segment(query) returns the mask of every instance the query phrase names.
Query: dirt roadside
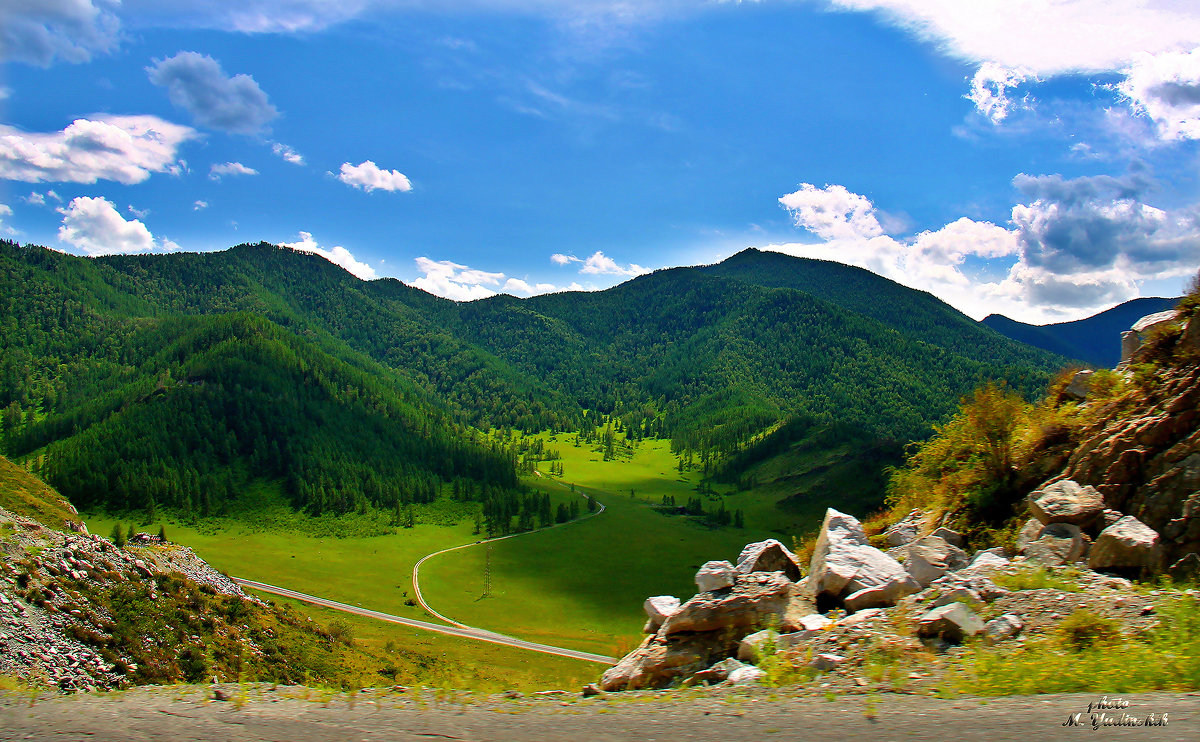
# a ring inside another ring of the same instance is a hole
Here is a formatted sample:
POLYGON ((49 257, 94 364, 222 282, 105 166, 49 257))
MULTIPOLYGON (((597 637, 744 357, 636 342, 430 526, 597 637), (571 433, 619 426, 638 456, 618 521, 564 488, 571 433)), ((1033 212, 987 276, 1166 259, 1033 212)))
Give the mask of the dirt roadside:
POLYGON ((33 702, 13 694, 0 699, 0 740, 210 741, 369 742, 444 739, 480 742, 533 742, 543 740, 593 740, 597 742, 676 740, 890 740, 1019 741, 1082 739, 1142 739, 1162 742, 1200 740, 1200 693, 1156 693, 1106 697, 1113 708, 1088 710, 1104 696, 1079 694, 984 699, 962 698, 949 700, 910 695, 888 694, 817 698, 792 694, 785 689, 732 689, 630 693, 583 699, 576 693, 527 698, 508 698, 413 689, 403 693, 370 690, 351 695, 302 687, 230 686, 219 689, 229 700, 215 701, 210 686, 144 687, 124 692, 51 698, 33 702), (1160 726, 1111 726, 1131 719, 1167 722, 1160 726))

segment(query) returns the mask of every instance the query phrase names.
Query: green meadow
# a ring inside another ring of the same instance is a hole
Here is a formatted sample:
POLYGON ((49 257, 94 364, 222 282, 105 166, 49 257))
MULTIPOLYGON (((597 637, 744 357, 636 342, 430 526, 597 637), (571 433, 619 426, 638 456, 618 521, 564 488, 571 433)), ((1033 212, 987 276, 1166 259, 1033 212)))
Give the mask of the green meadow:
POLYGON ((637 643, 644 620, 641 604, 648 595, 670 594, 686 599, 695 593, 694 571, 707 560, 735 559, 746 542, 784 535, 771 532, 766 508, 752 508, 754 495, 711 495, 711 505, 724 498, 728 508, 746 507, 748 529, 711 528, 690 517, 666 515, 655 508, 664 495, 673 495, 680 504, 697 495, 697 472, 678 472, 667 441, 644 441, 633 451, 607 462, 593 448, 572 446, 570 437, 560 435, 547 446, 561 452, 564 475, 561 482, 544 476, 533 484, 548 491, 569 491, 570 485, 602 502, 607 509, 596 517, 536 534, 440 555, 422 565, 422 588, 427 601, 445 615, 464 623, 545 643, 618 657, 637 643), (490 560, 491 594, 483 597, 483 574, 490 560))
MULTIPOLYGON (((693 572, 708 559, 735 559, 745 543, 775 536, 790 545, 794 534, 811 529, 818 514, 779 511, 774 503, 792 491, 784 481, 740 493, 725 485, 698 491, 702 476, 695 470, 680 471, 668 441, 652 440, 618 447, 615 459, 606 462, 596 446, 574 445, 574 435, 545 435, 547 448, 559 451, 563 477, 537 476, 525 480, 534 488, 550 493, 555 503, 590 494, 606 506, 597 516, 508 539, 495 540, 433 557, 422 566, 421 581, 425 600, 443 615, 466 624, 543 643, 618 657, 638 642, 643 621, 642 603, 649 595, 670 594, 685 600, 694 593, 693 572), (697 518, 666 513, 660 503, 669 495, 680 505, 700 495, 706 509, 744 510, 747 528, 712 528, 697 518), (491 591, 485 596, 485 573, 490 573, 491 591)), ((411 567, 422 557, 445 548, 478 541, 471 517, 443 517, 386 535, 356 535, 354 526, 337 535, 323 534, 320 528, 290 529, 286 511, 266 505, 259 513, 190 524, 171 520, 165 525, 169 539, 189 546, 218 569, 231 574, 401 616, 435 621, 412 601, 411 567)), ((417 642, 433 653, 484 666, 497 660, 496 650, 469 643, 457 650, 463 641, 406 629, 404 642, 417 642)), ((86 520, 91 531, 107 536, 117 519, 104 515, 91 515, 86 520)), ((559 661, 550 656, 518 652, 531 667, 546 669, 559 661)), ((360 637, 376 636, 372 620, 355 618, 360 637)), ((155 533, 159 525, 125 518, 119 522, 155 533)), ((548 474, 551 462, 540 462, 539 471, 548 474)))

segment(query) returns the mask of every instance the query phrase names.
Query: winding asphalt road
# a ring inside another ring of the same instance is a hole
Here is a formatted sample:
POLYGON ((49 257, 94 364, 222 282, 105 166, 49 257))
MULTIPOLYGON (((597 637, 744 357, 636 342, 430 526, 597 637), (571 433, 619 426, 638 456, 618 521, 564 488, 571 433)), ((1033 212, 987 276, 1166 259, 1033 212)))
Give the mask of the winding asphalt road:
POLYGON ((615 660, 609 657, 536 643, 462 625, 448 626, 397 616, 342 603, 277 586, 236 577, 232 577, 233 581, 244 587, 298 600, 312 604, 357 615, 448 635, 462 637, 539 652, 609 665, 614 664, 615 660))
MULTIPOLYGON (((569 525, 603 513, 606 507, 598 501, 599 510, 574 521, 548 526, 532 531, 479 541, 445 549, 426 555, 415 564, 412 577, 416 600, 422 608, 435 617, 452 626, 445 626, 415 619, 406 618, 346 604, 269 584, 237 577, 230 578, 241 586, 357 615, 448 635, 464 637, 517 648, 608 665, 616 664, 614 658, 532 642, 469 626, 442 615, 429 606, 424 599, 419 584, 419 569, 425 561, 438 555, 474 546, 527 535, 557 527, 569 525)), ((563 487, 569 486, 556 481, 563 487)), ((540 472, 534 473, 541 478, 540 472)))

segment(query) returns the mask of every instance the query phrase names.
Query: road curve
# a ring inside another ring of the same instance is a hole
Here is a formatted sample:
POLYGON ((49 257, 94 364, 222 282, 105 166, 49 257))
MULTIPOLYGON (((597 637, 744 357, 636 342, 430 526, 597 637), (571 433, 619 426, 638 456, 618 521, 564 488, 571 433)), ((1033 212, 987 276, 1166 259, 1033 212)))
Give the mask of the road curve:
MULTIPOLYGON (((530 531, 482 540, 444 549, 424 556, 413 566, 412 579, 415 597, 419 605, 426 611, 443 622, 465 629, 484 631, 459 622, 445 616, 435 610, 424 600, 419 581, 419 571, 422 564, 427 560, 438 555, 462 549, 481 544, 490 543, 532 534, 547 530, 551 528, 570 525, 601 514, 605 509, 605 505, 597 500, 599 507, 597 511, 572 521, 554 524, 530 531)), ((549 479, 547 480, 565 487, 569 486, 557 480, 549 479)), ((541 473, 535 470, 534 474, 539 477, 544 477, 541 473)), ((587 497, 586 493, 579 491, 580 496, 587 497)))
POLYGON ((536 643, 458 624, 454 626, 445 626, 423 621, 401 617, 305 594, 282 587, 236 577, 232 580, 241 586, 357 615, 448 635, 462 637, 522 649, 607 665, 616 664, 614 658, 536 643))

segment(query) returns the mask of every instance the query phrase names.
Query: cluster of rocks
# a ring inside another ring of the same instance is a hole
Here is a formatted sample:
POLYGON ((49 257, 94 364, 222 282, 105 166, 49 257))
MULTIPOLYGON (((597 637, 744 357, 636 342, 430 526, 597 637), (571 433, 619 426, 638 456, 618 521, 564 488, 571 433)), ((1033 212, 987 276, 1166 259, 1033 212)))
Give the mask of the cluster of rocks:
MULTIPOLYGON (((930 529, 921 513, 915 512, 885 532, 888 551, 871 546, 859 520, 830 508, 824 518, 806 576, 791 551, 774 539, 747 545, 736 562, 707 562, 696 575, 698 593, 684 603, 670 595, 646 599, 645 641, 601 677, 599 688, 606 691, 663 687, 675 683, 754 683, 766 675, 755 663, 782 652, 789 666, 850 677, 867 661, 868 652, 946 652, 973 635, 991 642, 1020 642, 1031 626, 1042 632, 1079 607, 1115 616, 1133 630, 1151 626, 1153 609, 1125 578, 1097 573, 1080 564, 1072 570, 1079 590, 1008 590, 992 579, 1047 563, 1038 559, 1043 552, 1060 553, 1053 521, 1043 524, 1026 555, 1012 555, 998 548, 966 554, 961 535, 947 528, 930 529)), ((1141 546, 1124 546, 1132 529, 1122 516, 1107 526, 1108 536, 1093 540, 1090 548, 1123 565, 1143 563, 1141 546)), ((1056 512, 1049 497, 1069 488, 1060 486, 1049 493, 1037 493, 1039 506, 1056 512)), ((1058 570, 1064 561, 1048 560, 1058 570)))
MULTIPOLYGON (((1121 399, 1111 412, 1080 433, 1078 444, 1060 453, 1051 470, 1059 472, 1052 480, 1070 480, 1094 487, 1109 509, 1128 515, 1160 535, 1157 569, 1169 569, 1182 560, 1181 569, 1200 560, 1200 450, 1200 365, 1194 362, 1200 355, 1200 309, 1186 319, 1174 310, 1143 317, 1122 335, 1122 360, 1116 371, 1128 376, 1133 365, 1144 361, 1151 335, 1186 320, 1175 347, 1176 363, 1160 364, 1155 373, 1155 383, 1143 385, 1121 399)), ((1092 371, 1079 371, 1065 389, 1066 396, 1091 405, 1092 371)))
POLYGON ((58 531, 0 508, 0 554, 0 673, 37 685, 54 685, 65 691, 108 689, 124 685, 127 675, 138 668, 131 658, 109 651, 104 657, 93 644, 80 640, 104 636, 112 626, 112 617, 95 596, 103 588, 118 583, 143 582, 155 599, 155 575, 176 572, 219 593, 247 598, 241 588, 184 547, 120 549, 106 539, 86 533, 86 529, 58 531))
MULTIPOLYGON (((1044 566, 1058 566, 1086 561, 1091 569, 1126 574, 1136 577, 1159 572, 1163 566, 1163 545, 1159 534, 1135 517, 1107 507, 1103 497, 1094 487, 1080 484, 1072 480, 1059 480, 1031 493, 1028 502, 1033 517, 1026 522, 1017 536, 1017 552, 1044 566)), ((1178 573, 1196 559, 1194 555, 1171 565, 1171 569, 1178 573)))

